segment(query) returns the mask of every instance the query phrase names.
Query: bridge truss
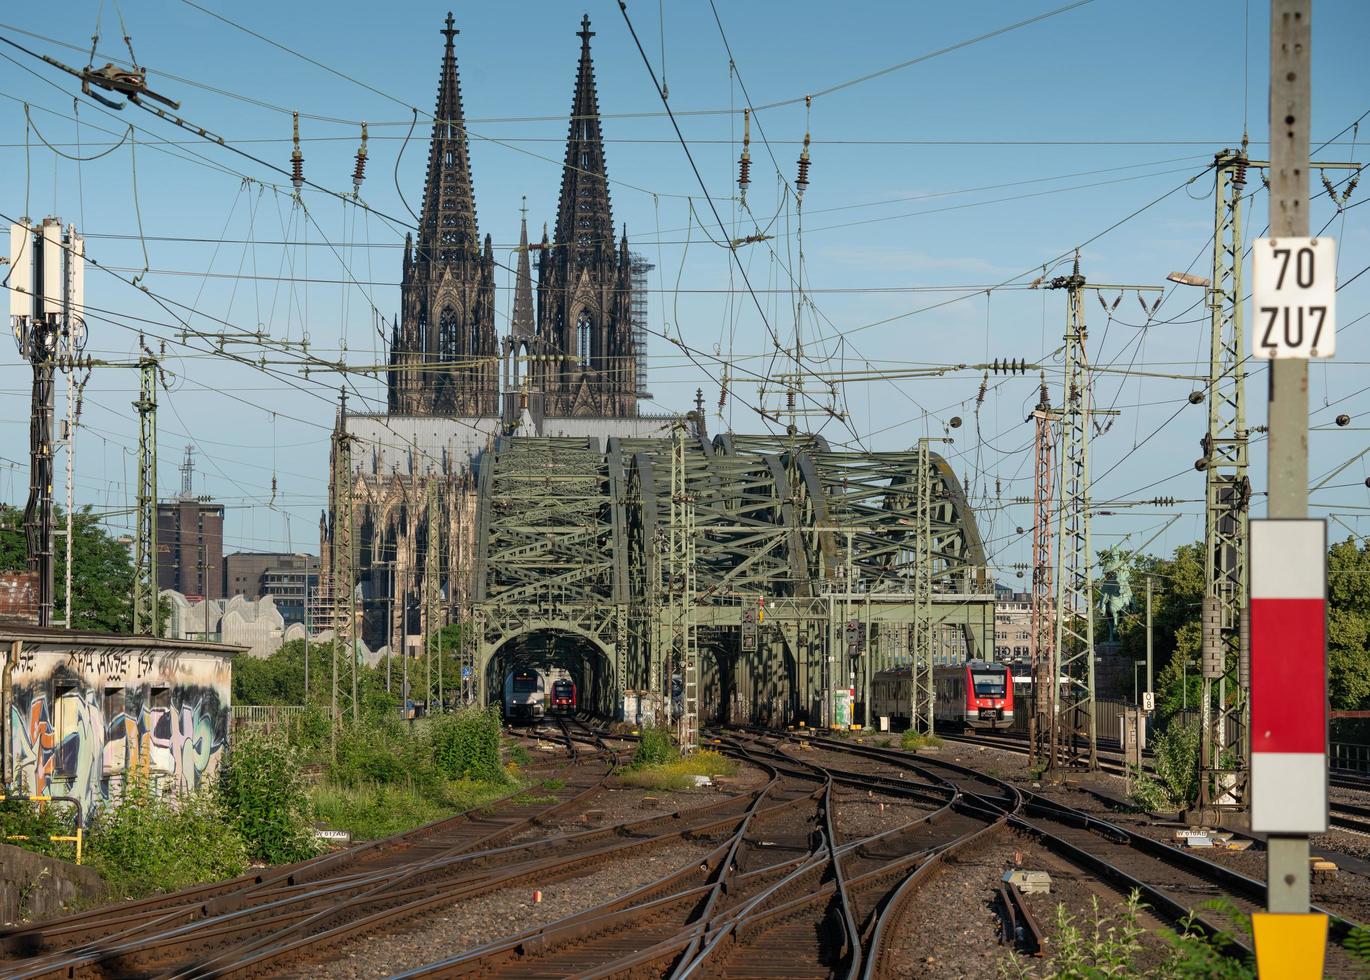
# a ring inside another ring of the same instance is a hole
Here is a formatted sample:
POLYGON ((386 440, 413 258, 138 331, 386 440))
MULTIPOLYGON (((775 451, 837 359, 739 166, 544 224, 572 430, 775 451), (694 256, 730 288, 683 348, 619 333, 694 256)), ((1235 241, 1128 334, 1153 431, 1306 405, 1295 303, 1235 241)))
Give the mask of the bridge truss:
POLYGON ((820 436, 720 436, 710 440, 682 433, 675 439, 503 438, 481 459, 477 493, 471 616, 480 699, 495 700, 504 672, 522 663, 581 669, 587 686, 581 703, 610 715, 665 723, 697 700, 700 721, 825 724, 867 722, 871 678, 882 669, 911 669, 915 647, 946 661, 983 655, 993 647, 993 592, 979 535, 965 495, 947 463, 931 451, 872 453, 834 451, 820 436), (698 687, 686 672, 693 655, 699 666, 698 687), (934 637, 931 645, 915 643, 915 627, 934 637), (690 575, 682 575, 681 555, 689 553, 690 575))

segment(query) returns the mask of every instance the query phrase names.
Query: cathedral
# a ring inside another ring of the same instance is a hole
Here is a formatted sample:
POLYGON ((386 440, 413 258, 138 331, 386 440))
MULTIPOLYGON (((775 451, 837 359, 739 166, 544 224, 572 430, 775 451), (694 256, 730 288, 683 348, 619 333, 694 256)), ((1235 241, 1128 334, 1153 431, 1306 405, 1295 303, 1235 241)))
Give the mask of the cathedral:
POLYGON ((645 390, 644 354, 647 264, 630 253, 626 231, 614 227, 587 15, 580 21, 578 58, 555 222, 530 244, 524 211, 507 334, 496 328, 496 262, 491 234, 480 235, 457 59, 458 31, 449 12, 442 32, 444 47, 417 235, 406 235, 402 263, 400 313, 391 330, 385 413, 339 412, 329 508, 321 520, 321 606, 330 605, 351 578, 357 609, 354 628, 369 650, 414 650, 439 615, 444 623, 459 615, 469 594, 481 460, 502 437, 557 436, 598 440, 659 436, 668 433, 675 417, 639 413, 645 390), (348 536, 338 533, 341 515, 350 514, 348 536))
POLYGON ((392 332, 388 385, 391 414, 433 416, 496 416, 507 410, 500 395, 526 396, 538 416, 630 417, 637 415, 637 345, 631 320, 632 264, 626 233, 615 237, 591 50, 588 15, 581 21, 579 57, 553 239, 544 230, 540 244, 530 249, 525 215, 521 232, 517 274, 508 336, 498 337, 495 322, 495 262, 490 234, 480 239, 455 46, 456 31, 450 13, 443 33, 445 42, 417 242, 406 237, 402 275, 402 313, 392 332), (537 250, 536 314, 529 253, 537 250))

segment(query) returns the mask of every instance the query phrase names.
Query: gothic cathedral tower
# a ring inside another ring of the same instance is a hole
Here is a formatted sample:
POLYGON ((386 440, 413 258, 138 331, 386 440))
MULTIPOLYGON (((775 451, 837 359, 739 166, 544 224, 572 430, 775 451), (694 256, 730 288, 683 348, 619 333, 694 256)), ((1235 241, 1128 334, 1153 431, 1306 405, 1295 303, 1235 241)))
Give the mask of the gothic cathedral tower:
POLYGON ((479 241, 469 154, 454 45, 455 30, 450 12, 442 33, 446 40, 430 148, 417 245, 406 235, 401 291, 402 313, 392 335, 389 382, 389 410, 397 414, 474 416, 499 414, 499 350, 494 321, 494 258, 490 237, 479 241))
POLYGON ((589 16, 585 16, 579 34, 581 46, 555 229, 555 240, 548 243, 545 231, 539 257, 537 354, 533 385, 544 393, 547 415, 569 416, 624 417, 636 415, 636 363, 631 322, 631 268, 626 231, 616 248, 590 43, 589 16))

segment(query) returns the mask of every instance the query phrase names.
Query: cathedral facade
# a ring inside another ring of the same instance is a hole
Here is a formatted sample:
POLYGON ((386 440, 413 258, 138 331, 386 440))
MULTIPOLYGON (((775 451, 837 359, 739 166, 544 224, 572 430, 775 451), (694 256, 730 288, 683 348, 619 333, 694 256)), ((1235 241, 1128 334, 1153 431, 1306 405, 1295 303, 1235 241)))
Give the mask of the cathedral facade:
POLYGON ((357 611, 352 628, 368 649, 413 650, 430 628, 460 616, 470 588, 481 461, 501 438, 547 435, 599 441, 668 433, 673 417, 640 415, 638 401, 646 396, 640 366, 643 318, 633 312, 645 304, 643 265, 629 254, 626 230, 615 231, 587 18, 582 18, 569 126, 553 232, 530 244, 524 212, 507 332, 496 328, 496 262, 491 235, 480 235, 456 50, 458 33, 450 13, 441 32, 444 43, 419 224, 403 245, 400 313, 391 330, 385 413, 338 413, 338 431, 347 453, 335 453, 330 508, 321 521, 322 602, 329 605, 351 588, 357 611), (338 530, 342 514, 350 514, 350 542, 338 530), (339 561, 339 547, 350 548, 350 562, 339 561))

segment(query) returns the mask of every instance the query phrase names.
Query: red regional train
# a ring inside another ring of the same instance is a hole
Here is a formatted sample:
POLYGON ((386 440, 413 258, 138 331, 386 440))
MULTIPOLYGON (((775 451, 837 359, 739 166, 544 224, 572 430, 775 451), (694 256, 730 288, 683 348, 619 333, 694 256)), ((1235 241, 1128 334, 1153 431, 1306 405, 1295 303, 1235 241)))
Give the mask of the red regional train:
POLYGON ((554 712, 573 713, 577 710, 577 691, 575 683, 569 679, 558 679, 553 682, 552 689, 551 707, 554 712))
MULTIPOLYGON (((961 664, 934 667, 933 677, 935 697, 934 718, 937 725, 980 729, 1007 728, 1013 724, 1014 702, 1014 687, 1009 665, 983 661, 970 661, 961 664)), ((908 666, 879 672, 872 680, 872 706, 874 715, 907 721, 910 703, 910 672, 908 666)))

